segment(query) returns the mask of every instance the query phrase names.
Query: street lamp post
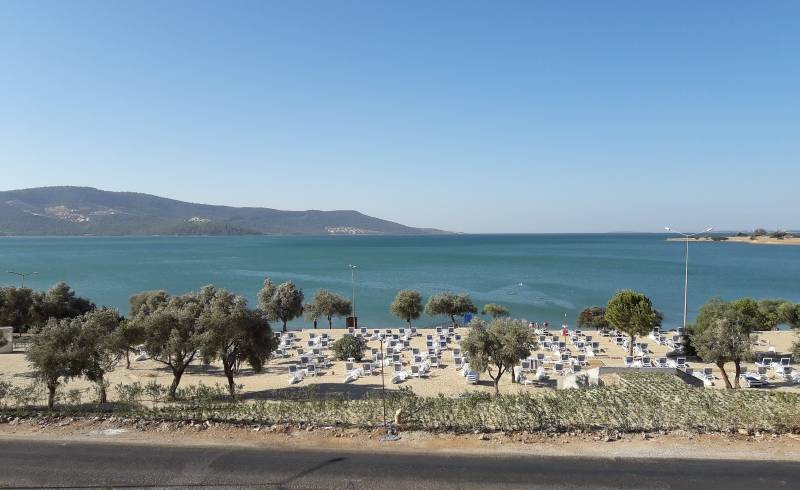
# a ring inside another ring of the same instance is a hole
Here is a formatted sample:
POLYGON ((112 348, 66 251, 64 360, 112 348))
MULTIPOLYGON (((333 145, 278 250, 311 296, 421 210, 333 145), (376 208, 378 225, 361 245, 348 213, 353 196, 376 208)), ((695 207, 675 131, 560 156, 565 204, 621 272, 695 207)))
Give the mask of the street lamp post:
POLYGON ((356 306, 355 283, 355 273, 358 266, 351 264, 347 265, 351 270, 351 275, 352 297, 352 316, 357 318, 356 311, 356 306))
POLYGON ((24 288, 25 284, 25 278, 30 275, 36 275, 39 273, 37 272, 24 272, 10 271, 6 271, 10 274, 20 276, 21 280, 21 287, 24 288))
POLYGON ((385 385, 384 370, 386 359, 386 354, 384 350, 383 335, 380 335, 379 339, 380 341, 380 352, 382 353, 381 368, 382 394, 383 416, 384 428, 387 434, 381 439, 386 442, 393 442, 399 440, 400 438, 397 434, 394 426, 388 424, 386 410, 385 385))
POLYGON ((709 232, 714 228, 710 227, 701 232, 690 234, 683 233, 666 226, 665 230, 669 232, 676 233, 684 237, 686 243, 685 262, 684 300, 683 319, 683 330, 686 331, 687 321, 688 297, 688 270, 689 248, 689 243, 690 239, 709 232))

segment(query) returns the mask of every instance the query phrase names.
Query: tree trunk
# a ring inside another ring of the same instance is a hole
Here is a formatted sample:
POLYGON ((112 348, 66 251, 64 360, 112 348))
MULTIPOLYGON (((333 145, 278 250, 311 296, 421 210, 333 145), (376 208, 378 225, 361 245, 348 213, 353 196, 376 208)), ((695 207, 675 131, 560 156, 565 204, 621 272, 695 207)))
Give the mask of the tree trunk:
POLYGON ((327 317, 329 324, 329 330, 333 329, 332 328, 332 317, 328 316, 330 317, 327 317))
POLYGON ((57 382, 52 382, 47 384, 48 392, 48 408, 52 410, 54 407, 56 390, 57 386, 57 382))
POLYGON ((734 360, 735 370, 735 376, 734 385, 735 389, 739 389, 740 387, 741 362, 740 360, 736 360, 735 362, 734 360))
POLYGON ((455 319, 455 315, 450 315, 451 317, 451 321, 454 328, 457 327, 456 321, 455 319))
POLYGON ((233 372, 230 365, 226 362, 223 362, 223 366, 226 377, 227 377, 230 396, 232 401, 236 401, 236 389, 233 372))
POLYGON ((316 330, 317 329, 318 321, 317 319, 314 319, 313 324, 313 328, 316 330))
POLYGON ((287 320, 282 320, 283 322, 283 326, 282 330, 283 332, 287 332, 287 320))
POLYGON ((176 392, 181 379, 183 373, 185 369, 185 366, 179 369, 173 369, 173 373, 174 377, 170 387, 168 396, 170 400, 174 401, 176 398, 176 392))
POLYGON ((495 391, 496 396, 499 396, 500 392, 499 391, 499 384, 500 376, 498 376, 497 379, 493 379, 495 391))
POLYGON ((412 325, 411 323, 411 319, 409 318, 406 319, 409 329, 410 329, 412 325))
POLYGON ((719 368, 722 374, 727 389, 733 389, 733 387, 731 384, 727 374, 724 367, 725 362, 718 361, 716 364, 719 368))
POLYGON ((107 394, 105 381, 102 377, 98 382, 99 394, 99 404, 103 405, 107 403, 107 394))
POLYGON ((515 369, 512 365, 511 370, 511 380, 512 384, 516 382, 515 377, 515 369))
POLYGON ((128 348, 125 349, 126 357, 126 369, 130 369, 130 349, 128 348))
POLYGON ((629 342, 629 356, 633 356, 633 352, 635 337, 634 335, 630 335, 629 342))

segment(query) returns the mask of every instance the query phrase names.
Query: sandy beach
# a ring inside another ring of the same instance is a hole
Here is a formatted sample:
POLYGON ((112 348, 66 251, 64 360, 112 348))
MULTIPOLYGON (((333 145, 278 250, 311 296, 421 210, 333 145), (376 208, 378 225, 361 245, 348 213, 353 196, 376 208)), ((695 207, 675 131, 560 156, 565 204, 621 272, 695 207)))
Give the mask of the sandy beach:
MULTIPOLYGON (((315 386, 322 394, 338 393, 350 397, 360 397, 381 387, 380 370, 345 384, 345 361, 335 361, 318 376, 306 377, 298 384, 289 385, 289 366, 299 362, 300 357, 295 350, 290 357, 270 360, 263 371, 257 374, 247 367, 235 381, 243 385, 242 396, 246 399, 267 399, 285 396, 301 387, 315 386)), ((391 367, 386 367, 385 380, 387 389, 409 388, 419 396, 456 396, 465 392, 480 392, 493 393, 494 389, 489 377, 484 374, 477 385, 468 384, 460 371, 454 366, 452 349, 458 345, 453 341, 449 350, 443 351, 440 367, 432 367, 429 377, 411 378, 400 384, 391 384, 391 367)), ((113 400, 116 395, 113 385, 139 382, 143 384, 153 381, 168 386, 172 380, 172 375, 168 368, 153 360, 133 362, 130 369, 125 369, 124 359, 108 378, 112 385, 108 395, 113 400)), ((15 353, 0 355, 0 381, 8 381, 20 387, 34 382, 34 376, 22 350, 16 348, 15 353)), ((599 341, 601 348, 599 355, 589 358, 586 368, 602 366, 623 366, 627 352, 608 337, 603 337, 596 332, 584 331, 595 341, 599 341)), ((220 364, 204 365, 196 361, 187 370, 181 381, 181 386, 202 384, 228 386, 220 364)), ((759 332, 756 350, 761 352, 774 351, 774 358, 786 357, 796 339, 795 333, 790 331, 759 332)), ((335 339, 345 334, 342 329, 326 330, 320 329, 293 332, 299 339, 295 345, 305 346, 310 334, 327 333, 335 339)), ((512 383, 510 376, 504 376, 500 383, 500 393, 511 393, 524 390, 553 389, 512 383)), ((66 384, 64 388, 85 390, 84 401, 90 401, 94 396, 91 383, 83 379, 75 379, 66 384)), ((725 388, 717 366, 690 361, 688 365, 697 371, 710 366, 714 373, 713 388, 725 388)), ((778 380, 770 370, 770 389, 800 391, 800 386, 778 380)), ((645 337, 652 359, 666 355, 669 348, 645 337)), ((411 348, 426 349, 426 335, 436 333, 432 330, 419 329, 419 335, 411 339, 411 348)), ((408 349, 401 354, 404 369, 409 370, 413 360, 412 352, 408 349)), ((380 341, 369 341, 367 347, 379 349, 380 341)), ((544 352, 549 358, 554 353, 539 348, 534 353, 544 352)), ((465 336, 467 329, 460 328, 455 331, 465 336)), ((730 364, 726 368, 731 376, 734 366, 730 364)), ((754 370, 753 363, 747 363, 748 370, 754 370)))
MULTIPOLYGON (((722 240, 714 240, 710 237, 700 237, 691 239, 690 242, 707 242, 722 243, 729 242, 755 244, 778 245, 800 245, 800 238, 794 237, 788 237, 780 239, 767 236, 760 236, 753 238, 749 236, 729 236, 722 240)), ((683 242, 687 239, 680 237, 670 237, 665 240, 669 241, 683 242)))

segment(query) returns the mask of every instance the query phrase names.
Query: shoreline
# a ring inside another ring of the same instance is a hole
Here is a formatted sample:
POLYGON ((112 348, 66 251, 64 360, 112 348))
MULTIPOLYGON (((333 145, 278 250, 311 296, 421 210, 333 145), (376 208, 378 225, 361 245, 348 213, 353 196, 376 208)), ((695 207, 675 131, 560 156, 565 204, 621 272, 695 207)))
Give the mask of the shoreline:
POLYGON ((681 237, 669 237, 664 240, 668 242, 683 242, 688 241, 692 242, 719 243, 743 243, 761 245, 800 245, 800 238, 796 237, 789 237, 781 239, 773 238, 766 236, 753 239, 749 236, 727 236, 722 239, 713 240, 713 237, 700 237, 689 239, 681 237))

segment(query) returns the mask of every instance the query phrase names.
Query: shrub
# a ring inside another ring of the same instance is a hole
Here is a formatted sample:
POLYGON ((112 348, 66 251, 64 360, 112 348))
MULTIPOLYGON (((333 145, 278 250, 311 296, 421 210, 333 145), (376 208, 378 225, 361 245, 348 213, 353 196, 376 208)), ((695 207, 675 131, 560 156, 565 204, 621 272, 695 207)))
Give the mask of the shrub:
POLYGON ((332 348, 337 360, 346 360, 349 358, 354 358, 356 362, 360 362, 363 357, 363 353, 367 346, 366 342, 363 338, 350 335, 344 335, 343 337, 334 342, 332 348))

